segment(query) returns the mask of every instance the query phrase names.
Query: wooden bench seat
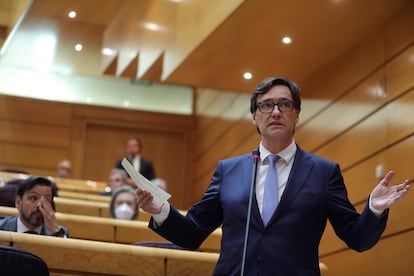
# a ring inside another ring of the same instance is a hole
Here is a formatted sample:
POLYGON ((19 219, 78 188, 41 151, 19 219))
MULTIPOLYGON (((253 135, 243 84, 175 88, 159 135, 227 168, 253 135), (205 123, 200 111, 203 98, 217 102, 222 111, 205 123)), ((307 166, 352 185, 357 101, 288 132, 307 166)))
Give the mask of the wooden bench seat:
MULTIPOLYGON (((77 214, 82 215, 99 217, 108 218, 109 214, 109 202, 97 201, 80 199, 66 198, 58 196, 54 198, 56 209, 57 212, 71 214, 77 214)), ((150 214, 142 210, 140 210, 137 220, 142 221, 147 221, 151 218, 150 214)))
MULTIPOLYGON (((44 176, 55 182, 59 190, 64 191, 78 192, 94 194, 98 195, 100 192, 104 191, 107 186, 107 182, 89 180, 77 179, 66 179, 53 177, 49 176, 44 176)), ((7 172, 0 172, 0 179, 2 182, 6 182, 10 180, 15 178, 20 179, 25 179, 31 176, 31 175, 19 173, 7 172)))
POLYGON ((108 196, 96 194, 86 193, 69 191, 65 190, 59 190, 58 192, 58 196, 64 198, 68 198, 84 200, 95 201, 101 202, 105 202, 109 204, 110 200, 111 200, 111 196, 108 196))
POLYGON ((12 232, 0 231, 0 244, 13 246, 27 250, 41 257, 48 265, 51 275, 169 275, 211 275, 218 257, 217 253, 209 253, 137 246, 73 239, 67 239, 36 235, 31 235, 12 232), (169 265, 170 260, 174 265, 169 265))
MULTIPOLYGON (((163 242, 167 241, 148 228, 146 223, 138 221, 127 221, 85 216, 56 213, 58 223, 69 228, 70 238, 65 240, 76 240, 81 239, 105 242, 111 242, 118 244, 130 244, 141 241, 159 241, 163 242)), ((192 251, 184 251, 180 250, 172 255, 166 255, 170 257, 164 268, 166 274, 156 274, 159 275, 210 275, 217 259, 217 255, 188 255, 188 252, 193 253, 200 253, 192 251), (199 274, 197 265, 204 267, 210 272, 206 274, 204 270, 199 274), (200 263, 200 258, 207 258, 200 263), (177 272, 184 274, 177 274, 177 272)), ((213 254, 218 253, 220 249, 221 233, 220 227, 212 233, 203 243, 200 248, 203 253, 209 253, 213 254)), ((18 211, 14 208, 0 206, 0 215, 16 215, 18 211)), ((321 275, 327 275, 328 269, 325 264, 320 263, 321 275)), ((0 231, 0 245, 7 245, 8 240, 4 241, 1 235, 4 231, 0 231)), ((85 242, 84 246, 89 245, 85 242)), ((153 275, 151 274, 141 274, 144 275, 153 275)))
MULTIPOLYGON (((147 241, 157 241, 166 242, 166 240, 148 228, 148 222, 140 221, 132 221, 80 215, 70 214, 57 212, 55 213, 58 224, 68 227, 71 238, 110 242, 128 244, 132 244, 136 242, 147 241)), ((219 252, 221 240, 221 229, 217 229, 204 241, 200 248, 202 251, 209 252, 219 252)), ((0 206, 0 215, 6 216, 17 215, 17 208, 0 206)))
POLYGON ((59 197, 55 197, 54 200, 57 212, 72 214, 77 214, 90 216, 103 217, 108 217, 109 211, 109 203, 105 202, 92 201, 68 198, 59 197))

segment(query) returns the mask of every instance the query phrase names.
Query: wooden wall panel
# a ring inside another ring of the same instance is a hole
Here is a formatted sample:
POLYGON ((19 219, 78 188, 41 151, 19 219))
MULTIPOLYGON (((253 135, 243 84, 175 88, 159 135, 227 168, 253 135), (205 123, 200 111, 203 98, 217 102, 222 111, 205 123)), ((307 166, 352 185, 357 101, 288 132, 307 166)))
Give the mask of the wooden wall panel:
POLYGON ((377 72, 345 94, 339 99, 331 104, 324 110, 320 112, 304 125, 299 127, 296 135, 301 142, 301 146, 305 149, 312 151, 339 135, 356 124, 385 103, 383 99, 377 95, 384 90, 384 70, 378 70, 377 72))
POLYGON ((13 121, 0 121, 0 129, 2 130, 0 133, 0 141, 6 141, 16 143, 20 143, 44 146, 55 147, 68 147, 69 143, 69 132, 67 127, 61 126, 56 126, 45 124, 39 124, 27 122, 13 121))
POLYGON ((46 123, 50 125, 61 125, 68 126, 70 123, 71 106, 69 104, 54 102, 48 102, 48 105, 44 105, 44 101, 41 101, 32 99, 0 95, 0 117, 8 120, 28 122, 45 124, 46 123))
POLYGON ((159 128, 163 127, 167 129, 172 128, 182 128, 187 129, 193 126, 194 122, 193 116, 172 114, 149 112, 105 107, 98 106, 78 105, 73 105, 73 117, 78 118, 82 120, 86 119, 90 120, 94 119, 99 120, 105 120, 114 124, 118 124, 120 120, 126 123, 134 124, 138 121, 141 125, 146 124, 150 126, 156 126, 159 128))
POLYGON ((191 173, 192 137, 194 118, 190 116, 136 111, 102 107, 71 104, 62 104, 53 102, 6 96, 0 96, 0 103, 0 151, 0 168, 11 167, 27 171, 32 174, 48 175, 55 176, 57 162, 64 158, 69 158, 73 164, 73 172, 72 177, 76 178, 106 181, 111 168, 115 165, 116 160, 125 155, 125 141, 131 136, 140 136, 144 143, 144 150, 143 155, 153 160, 157 175, 167 181, 169 192, 173 194, 172 203, 180 209, 188 208, 188 202, 191 197, 191 187, 188 183, 190 179, 191 173))
POLYGON ((33 174, 48 175, 55 175, 56 167, 59 160, 65 158, 68 154, 70 146, 70 132, 69 127, 71 118, 70 114, 71 112, 70 105, 66 104, 43 101, 0 95, 0 168, 12 168, 22 170, 33 174))
MULTIPOLYGON (((383 57, 377 56, 378 67, 372 66, 366 73, 346 72, 332 64, 312 75, 305 83, 317 91, 326 89, 326 85, 319 80, 328 78, 328 87, 331 79, 347 79, 351 74, 355 80, 337 97, 328 102, 299 127, 297 135, 300 144, 307 145, 309 150, 339 163, 342 168, 350 199, 359 212, 363 210, 370 192, 380 180, 375 177, 375 167, 383 164, 385 171, 392 169, 397 173, 391 184, 398 184, 407 178, 413 183, 414 177, 410 163, 414 156, 412 149, 414 145, 413 82, 414 63, 412 62, 414 37, 411 30, 401 22, 412 22, 412 16, 408 19, 407 14, 413 14, 414 8, 410 12, 402 11, 402 18, 396 18, 384 28, 385 32, 379 33, 378 37, 388 38, 384 41, 376 40, 386 52, 383 57), (365 93, 370 91, 370 86, 374 87, 373 95, 382 96, 364 101, 365 93), (338 127, 334 136, 329 126, 338 127), (401 27, 391 32, 390 26, 401 27), (338 118, 341 114, 344 118, 338 118)), ((329 273, 333 275, 411 275, 412 268, 410 252, 414 248, 412 233, 414 228, 412 200, 413 196, 410 192, 406 199, 391 208, 387 227, 382 238, 374 248, 362 253, 357 253, 351 250, 337 237, 329 223, 319 246, 321 261, 329 267, 329 273)), ((364 61, 355 58, 369 43, 364 46, 358 45, 354 52, 344 56, 353 57, 344 62, 349 64, 347 71, 351 69, 351 65, 364 67, 364 61)), ((367 59, 371 60, 372 56, 367 54, 367 59)))
POLYGON ((388 23, 384 25, 384 41, 385 47, 386 59, 392 58, 395 54, 405 49, 409 45, 413 43, 414 31, 412 27, 414 24, 414 2, 411 1, 398 15, 391 19, 388 23))
MULTIPOLYGON (((382 34, 376 34, 371 37, 367 37, 366 41, 357 46, 335 60, 331 63, 311 74, 308 78, 301 80, 296 80, 302 89, 302 97, 304 100, 309 99, 321 100, 325 102, 319 109, 312 110, 311 115, 318 113, 324 107, 328 106, 332 100, 342 96, 348 91, 360 83, 365 78, 374 72, 384 61, 384 47, 382 34)), ((310 116, 304 116, 303 118, 304 122, 310 116)), ((309 110, 303 111, 308 115, 309 110)))
POLYGON ((258 146, 260 140, 255 127, 252 123, 249 109, 250 103, 250 95, 231 92, 208 90, 210 89, 198 89, 196 98, 197 100, 196 104, 197 120, 194 137, 196 144, 195 152, 192 158, 194 166, 194 172, 192 180, 193 188, 193 194, 192 201, 194 202, 200 199, 205 191, 209 183, 217 165, 218 160, 246 153, 258 146))
POLYGON ((350 250, 341 251, 334 255, 325 256, 320 259, 329 269, 329 275, 341 276, 358 275, 395 275, 408 276, 412 275, 413 271, 412 253, 414 250, 414 229, 382 240, 371 250, 361 253, 350 250))
POLYGON ((389 98, 395 97, 404 92, 413 88, 414 86, 414 81, 413 77, 414 73, 414 46, 410 46, 409 48, 404 51, 394 59, 386 66, 387 74, 387 88, 386 90, 389 98))
POLYGON ((0 163, 3 167, 12 168, 22 168, 31 174, 35 174, 53 176, 55 175, 57 162, 66 156, 67 150, 63 148, 63 149, 51 147, 26 144, 2 143, 0 145, 0 163))
POLYGON ((383 112, 387 115, 386 127, 387 131, 387 142, 390 144, 395 143, 407 136, 414 134, 414 88, 407 93, 403 95, 385 107, 383 112))
POLYGON ((139 136, 143 143, 143 157, 153 161, 157 176, 165 180, 168 185, 168 190, 173 196, 170 201, 176 206, 186 206, 184 200, 185 185, 186 181, 185 175, 188 169, 186 166, 186 145, 188 142, 184 134, 175 132, 174 130, 166 131, 144 128, 138 126, 133 128, 126 126, 110 126, 103 124, 87 124, 85 142, 85 150, 83 159, 85 163, 84 170, 85 178, 107 181, 110 170, 114 167, 117 160, 125 156, 125 143, 128 137, 139 136))
POLYGON ((367 158, 378 151, 380 151, 408 135, 414 134, 413 126, 414 128, 414 109, 410 106, 414 99, 414 89, 413 91, 390 103, 384 108, 374 113, 369 117, 348 131, 344 132, 341 136, 326 145, 315 152, 329 159, 337 161, 345 168, 357 162, 361 159, 367 158))
POLYGON ((344 179, 347 187, 350 200, 354 203, 365 201, 369 194, 378 182, 380 179, 375 178, 375 170, 377 165, 384 165, 384 172, 391 170, 395 170, 395 175, 393 180, 393 184, 400 183, 406 179, 413 181, 414 179, 411 160, 414 158, 414 135, 413 135, 396 144, 389 147, 385 150, 343 171, 344 179))

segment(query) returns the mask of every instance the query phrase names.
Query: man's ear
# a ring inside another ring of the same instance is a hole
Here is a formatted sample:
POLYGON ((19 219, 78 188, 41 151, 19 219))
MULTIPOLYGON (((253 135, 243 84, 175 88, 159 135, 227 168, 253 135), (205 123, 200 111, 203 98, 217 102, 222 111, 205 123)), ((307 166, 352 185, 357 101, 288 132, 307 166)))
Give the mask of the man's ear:
POLYGON ((18 210, 21 204, 22 199, 18 194, 15 199, 15 206, 18 210))
POLYGON ((257 126, 256 119, 256 113, 253 113, 252 116, 252 123, 256 126, 257 126))

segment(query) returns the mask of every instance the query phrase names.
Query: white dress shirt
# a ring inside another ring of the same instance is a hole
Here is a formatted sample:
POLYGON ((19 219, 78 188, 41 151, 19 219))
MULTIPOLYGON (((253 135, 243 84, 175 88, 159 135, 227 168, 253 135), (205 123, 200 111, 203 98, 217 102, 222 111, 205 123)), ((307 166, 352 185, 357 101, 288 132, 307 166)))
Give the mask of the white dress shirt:
POLYGON ((258 164, 256 182, 256 195, 257 203, 259 208, 260 214, 262 214, 263 204, 264 185, 266 176, 269 168, 269 163, 267 159, 268 155, 273 154, 277 154, 280 158, 275 164, 277 171, 278 177, 278 181, 279 201, 286 187, 287 182, 291 169, 293 165, 294 158, 297 148, 296 144, 294 140, 292 140, 292 143, 286 148, 280 152, 276 153, 271 153, 260 143, 259 147, 260 155, 260 159, 258 164))
MULTIPOLYGON (((31 230, 27 228, 20 219, 20 217, 18 217, 17 222, 17 232, 22 233, 31 230)), ((40 226, 33 230, 40 234, 42 229, 42 225, 40 226)))

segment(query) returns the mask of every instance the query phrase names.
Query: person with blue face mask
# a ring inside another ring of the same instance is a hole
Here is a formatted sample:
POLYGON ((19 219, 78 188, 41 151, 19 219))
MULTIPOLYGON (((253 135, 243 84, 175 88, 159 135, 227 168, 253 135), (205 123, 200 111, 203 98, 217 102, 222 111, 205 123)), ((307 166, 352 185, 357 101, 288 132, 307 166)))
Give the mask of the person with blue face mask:
POLYGON ((109 217, 111 218, 129 220, 136 220, 138 216, 139 212, 138 205, 138 198, 134 189, 129 186, 124 186, 114 191, 110 202, 109 213, 109 217))

